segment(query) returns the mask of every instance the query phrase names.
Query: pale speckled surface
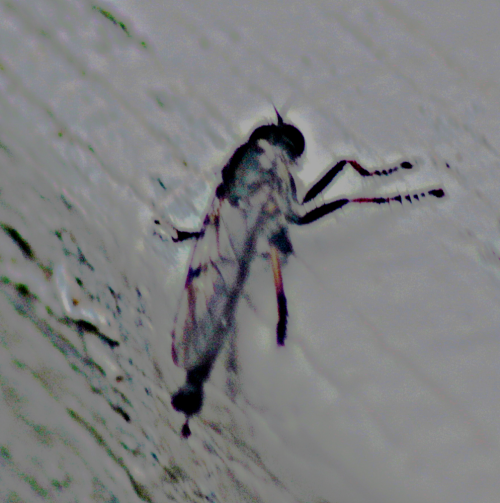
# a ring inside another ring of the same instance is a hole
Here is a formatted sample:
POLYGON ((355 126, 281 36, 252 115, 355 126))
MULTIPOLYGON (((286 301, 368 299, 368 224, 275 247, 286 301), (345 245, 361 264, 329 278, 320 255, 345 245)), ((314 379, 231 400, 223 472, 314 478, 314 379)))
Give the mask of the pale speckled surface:
POLYGON ((488 503, 498 501, 500 462, 499 360, 500 242, 498 219, 500 65, 497 30, 500 8, 488 2, 365 1, 307 2, 166 2, 0 1, 0 222, 16 229, 34 252, 22 251, 5 232, 0 232, 0 500, 5 501, 149 501, 391 503, 488 503), (378 195, 442 185, 449 196, 443 201, 383 208, 357 208, 339 212, 320 224, 291 231, 295 252, 283 273, 290 306, 289 337, 285 350, 275 348, 273 293, 266 264, 257 260, 238 311, 239 393, 234 404, 225 394, 222 360, 207 388, 208 400, 188 442, 178 436, 183 419, 170 408, 170 395, 184 379, 170 360, 169 335, 190 247, 163 242, 153 234, 153 217, 161 216, 183 226, 199 226, 219 168, 256 125, 273 119, 273 103, 306 134, 307 155, 301 175, 306 187, 335 158, 354 157, 370 168, 410 159, 418 168, 391 179, 362 181, 347 171, 330 194, 378 195))

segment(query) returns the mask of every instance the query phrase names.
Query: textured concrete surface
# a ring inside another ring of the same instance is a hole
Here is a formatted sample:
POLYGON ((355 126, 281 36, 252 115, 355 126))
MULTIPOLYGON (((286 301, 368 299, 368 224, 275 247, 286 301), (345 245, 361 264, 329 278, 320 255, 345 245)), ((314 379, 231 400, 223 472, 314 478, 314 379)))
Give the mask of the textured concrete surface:
POLYGON ((497 31, 500 7, 485 1, 423 1, 205 2, 0 0, 0 28, 0 496, 1 501, 142 501, 362 503, 492 503, 500 494, 499 305, 500 298, 499 171, 500 56, 497 31), (207 402, 187 441, 178 437, 183 420, 170 406, 170 395, 182 383, 183 373, 170 362, 170 333, 190 251, 189 244, 175 245, 154 234, 153 218, 162 217, 189 229, 199 226, 221 167, 257 124, 274 121, 273 105, 304 132, 308 146, 300 175, 304 189, 337 159, 354 158, 371 169, 407 160, 415 164, 413 171, 375 180, 362 180, 348 169, 333 187, 330 196, 394 195, 443 186, 448 196, 443 200, 347 209, 316 225, 290 230, 295 252, 283 272, 290 307, 289 339, 281 352, 273 343, 275 316, 272 285, 266 263, 256 264, 238 311, 238 394, 230 398, 224 393, 226 378, 222 358, 207 388, 207 402))

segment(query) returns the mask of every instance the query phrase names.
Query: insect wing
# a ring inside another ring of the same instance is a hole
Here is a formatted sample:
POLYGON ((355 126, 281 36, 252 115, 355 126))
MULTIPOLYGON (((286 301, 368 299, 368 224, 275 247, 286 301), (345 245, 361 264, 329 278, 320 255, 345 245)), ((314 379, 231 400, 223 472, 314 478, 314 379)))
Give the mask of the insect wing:
POLYGON ((203 236, 196 242, 187 275, 184 290, 181 297, 172 335, 172 357, 175 364, 188 370, 215 358, 224 340, 228 328, 225 313, 229 295, 229 285, 238 268, 228 236, 227 231, 220 218, 220 204, 216 197, 214 203, 204 222, 203 236))

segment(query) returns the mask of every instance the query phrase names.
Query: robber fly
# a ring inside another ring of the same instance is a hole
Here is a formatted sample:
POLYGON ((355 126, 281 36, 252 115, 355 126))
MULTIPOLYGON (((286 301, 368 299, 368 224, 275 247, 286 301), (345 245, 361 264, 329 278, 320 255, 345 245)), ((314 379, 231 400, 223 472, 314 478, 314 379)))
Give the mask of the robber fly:
POLYGON ((173 395, 172 404, 176 410, 185 414, 186 421, 182 429, 182 437, 190 436, 189 418, 201 410, 204 395, 203 387, 226 338, 234 329, 236 307, 248 276, 251 263, 257 252, 257 241, 265 242, 274 278, 277 311, 276 342, 279 347, 285 345, 287 321, 287 302, 282 280, 281 265, 293 251, 288 230, 289 224, 302 225, 308 224, 350 204, 384 204, 430 196, 441 198, 445 192, 439 188, 412 195, 397 195, 390 197, 344 198, 324 203, 322 193, 342 169, 349 165, 362 177, 381 176, 412 168, 412 164, 406 161, 393 168, 369 171, 354 160, 341 160, 331 168, 310 188, 300 203, 297 198, 295 182, 290 170, 304 152, 306 140, 298 128, 285 122, 276 110, 278 124, 264 125, 256 128, 246 143, 237 149, 222 170, 222 181, 217 187, 209 210, 199 232, 187 232, 171 228, 171 237, 174 242, 196 239, 172 334, 172 356, 174 363, 187 371, 186 383, 173 395))

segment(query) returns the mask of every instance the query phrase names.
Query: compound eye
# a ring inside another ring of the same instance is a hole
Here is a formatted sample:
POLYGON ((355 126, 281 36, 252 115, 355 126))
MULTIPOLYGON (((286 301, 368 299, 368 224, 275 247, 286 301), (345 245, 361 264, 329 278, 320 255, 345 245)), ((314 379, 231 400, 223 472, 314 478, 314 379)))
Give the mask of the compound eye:
POLYGON ((295 127, 287 124, 284 128, 283 141, 284 147, 287 151, 291 159, 294 160, 301 156, 304 151, 305 147, 305 141, 304 137, 300 131, 295 127))

